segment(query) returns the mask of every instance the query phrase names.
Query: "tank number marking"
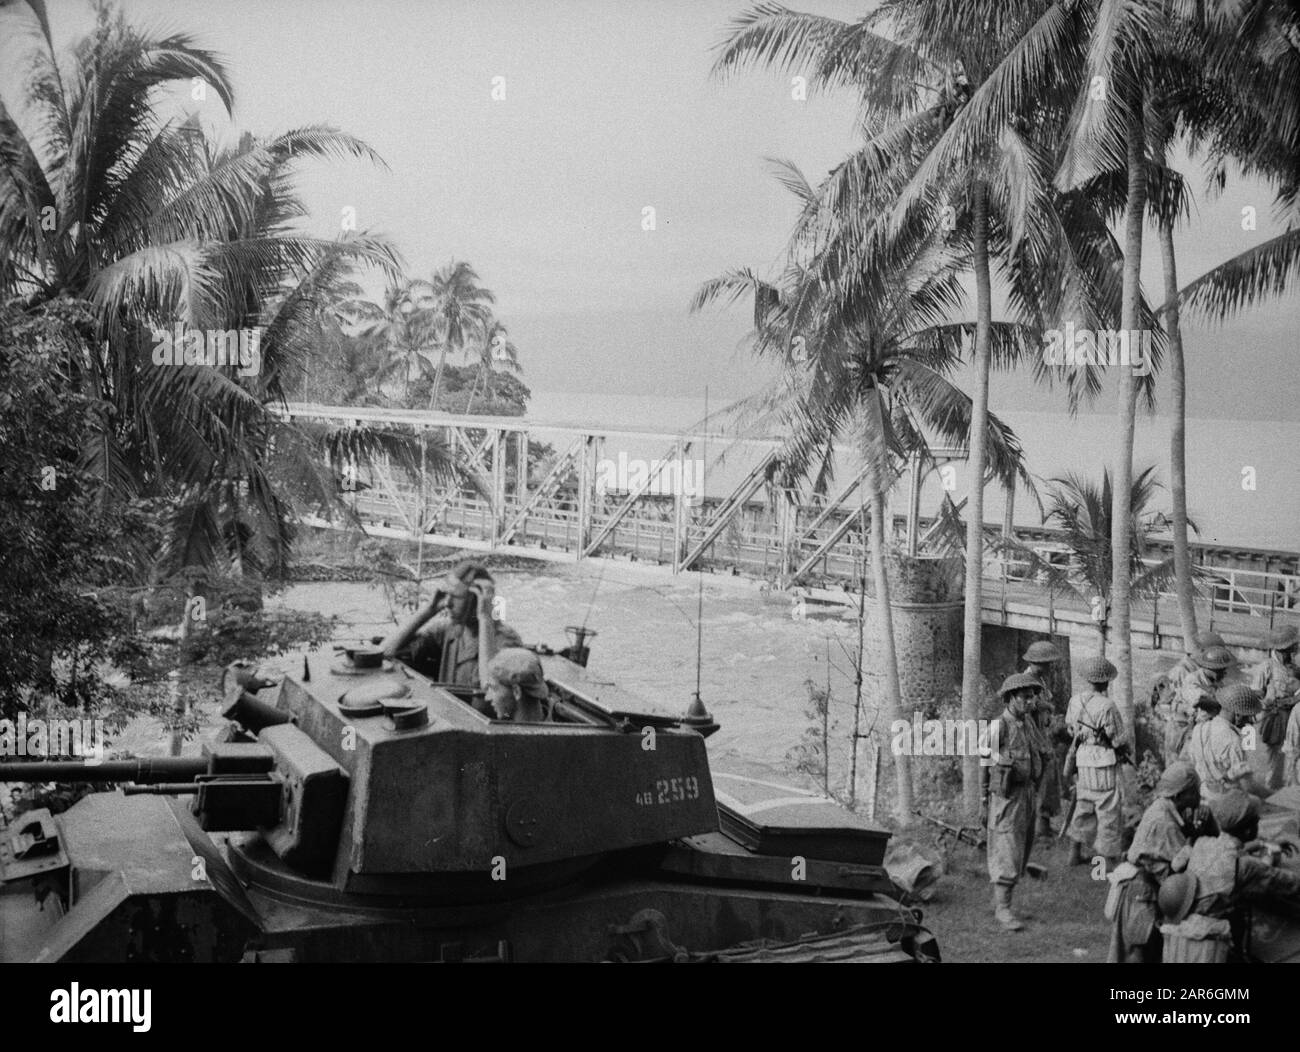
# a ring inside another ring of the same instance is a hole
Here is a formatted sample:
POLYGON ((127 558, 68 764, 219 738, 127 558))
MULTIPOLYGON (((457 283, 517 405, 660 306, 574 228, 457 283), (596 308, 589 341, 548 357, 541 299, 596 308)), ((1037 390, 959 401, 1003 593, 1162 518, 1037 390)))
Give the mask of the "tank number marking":
POLYGON ((699 799, 700 794, 698 778, 694 776, 655 780, 654 789, 636 794, 635 800, 638 805, 647 806, 666 805, 682 801, 699 799))

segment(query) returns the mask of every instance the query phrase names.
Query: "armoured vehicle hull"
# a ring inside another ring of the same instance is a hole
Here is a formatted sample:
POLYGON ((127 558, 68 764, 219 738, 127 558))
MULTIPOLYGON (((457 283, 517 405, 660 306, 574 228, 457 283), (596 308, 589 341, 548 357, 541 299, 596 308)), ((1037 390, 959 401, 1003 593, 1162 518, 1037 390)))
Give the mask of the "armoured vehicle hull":
MULTIPOLYGON (((910 961, 938 959, 934 943, 882 868, 888 834, 815 794, 724 774, 715 789, 702 734, 716 728, 706 714, 682 721, 638 712, 632 699, 562 657, 546 658, 546 676, 555 698, 555 723, 525 725, 489 720, 463 691, 438 685, 391 660, 380 666, 310 654, 298 657, 303 671, 270 685, 244 673, 230 676, 227 692, 229 729, 196 760, 114 767, 107 775, 133 781, 124 793, 93 793, 59 816, 30 811, 0 837, 0 961, 422 961, 825 960, 910 961)), ((105 772, 32 769, 32 777, 106 781, 105 772)), ((17 765, 0 766, 0 781, 23 778, 17 765)))

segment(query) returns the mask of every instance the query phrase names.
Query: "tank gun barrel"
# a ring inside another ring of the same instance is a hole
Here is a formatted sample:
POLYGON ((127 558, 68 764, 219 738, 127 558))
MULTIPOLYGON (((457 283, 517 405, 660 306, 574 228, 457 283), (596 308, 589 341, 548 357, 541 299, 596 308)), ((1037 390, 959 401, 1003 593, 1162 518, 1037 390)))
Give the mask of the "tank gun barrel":
POLYGON ((82 761, 53 761, 0 763, 0 782, 70 782, 93 783, 129 782, 141 784, 187 781, 208 772, 209 762, 206 757, 181 758, 167 757, 109 761, 96 764, 82 761))

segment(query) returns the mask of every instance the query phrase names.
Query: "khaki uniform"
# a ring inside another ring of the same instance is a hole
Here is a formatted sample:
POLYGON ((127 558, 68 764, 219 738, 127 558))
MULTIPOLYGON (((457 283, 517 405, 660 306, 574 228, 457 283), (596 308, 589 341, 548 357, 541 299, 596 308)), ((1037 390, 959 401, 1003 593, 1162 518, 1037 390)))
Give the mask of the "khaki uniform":
POLYGON ((1218 685, 1210 677, 1209 671, 1193 664, 1192 669, 1186 671, 1175 681, 1171 673, 1170 682, 1173 689, 1169 702, 1169 712, 1165 727, 1164 748, 1166 766, 1176 761, 1182 752, 1195 721, 1195 705, 1205 696, 1214 698, 1218 685))
POLYGON ((1094 843, 1096 852, 1107 857, 1118 856, 1121 850, 1121 803, 1115 747, 1124 742, 1124 726, 1115 703, 1105 694, 1087 691, 1071 697, 1065 719, 1066 725, 1072 735, 1083 737, 1076 751, 1077 774, 1075 810, 1068 831, 1070 838, 1083 845, 1094 843))
MULTIPOLYGON (((1296 706, 1296 692, 1300 690, 1300 678, 1295 667, 1284 663, 1273 654, 1269 659, 1248 671, 1250 686, 1262 694, 1263 711, 1256 721, 1257 730, 1272 709, 1281 710, 1284 726, 1296 706)), ((1268 789, 1275 790, 1286 784, 1286 764, 1283 742, 1267 743, 1260 734, 1257 746, 1263 753, 1260 764, 1261 780, 1268 789)))
MULTIPOLYGON (((419 672, 440 683, 447 683, 477 689, 481 687, 479 669, 479 643, 477 626, 468 626, 453 622, 449 618, 441 617, 435 619, 396 655, 419 672)), ((499 648, 521 646, 520 636, 502 621, 496 624, 496 640, 499 648)))
POLYGON ((1300 785, 1300 705, 1296 705, 1292 709, 1288 722, 1283 747, 1285 758, 1285 785, 1300 785))
POLYGON ((1156 797, 1144 812, 1126 859, 1134 869, 1127 878, 1118 881, 1118 896, 1107 963, 1159 963, 1162 955, 1162 937, 1158 929, 1159 914, 1157 900, 1159 885, 1172 871, 1175 859, 1187 854, 1188 840, 1181 816, 1170 797, 1156 797))
POLYGON ((1202 801, 1206 803, 1233 788, 1237 788, 1236 782, 1250 773, 1251 769, 1241 739, 1240 733, 1224 715, 1218 715, 1213 719, 1195 726, 1188 738, 1182 758, 1191 763, 1200 779, 1202 801))
MULTIPOLYGON (((1272 866, 1265 861, 1242 853, 1243 842, 1227 833, 1214 837, 1201 837, 1193 844, 1187 870, 1197 877, 1198 897, 1193 906, 1193 912, 1230 921, 1235 949, 1239 952, 1246 946, 1248 937, 1257 938, 1263 933, 1258 926, 1251 932, 1251 914, 1259 909, 1278 914, 1266 928, 1289 924, 1284 918, 1300 917, 1300 871, 1272 866)), ((1296 942, 1293 937, 1272 942, 1296 942)))
POLYGON ((1047 750, 1043 777, 1039 788, 1037 814, 1049 819, 1061 813, 1061 772, 1064 756, 1058 748, 1055 739, 1063 724, 1054 702, 1054 696, 1047 682, 1027 668, 1025 674, 1033 676, 1042 686, 1042 694, 1038 700, 1034 718, 1039 735, 1047 750))
POLYGON ((1013 888, 1025 869, 1033 845, 1038 788, 1044 772, 1047 749, 1031 713, 1021 720, 1004 711, 999 729, 998 764, 990 770, 993 781, 990 787, 987 846, 987 862, 991 883, 1013 888))

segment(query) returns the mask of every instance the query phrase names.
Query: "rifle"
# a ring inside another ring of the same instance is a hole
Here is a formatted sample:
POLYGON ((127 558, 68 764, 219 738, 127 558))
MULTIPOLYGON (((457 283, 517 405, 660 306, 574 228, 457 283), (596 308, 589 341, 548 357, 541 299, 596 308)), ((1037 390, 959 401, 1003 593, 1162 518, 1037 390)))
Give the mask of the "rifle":
POLYGON ((914 813, 944 831, 940 837, 941 841, 946 836, 951 836, 960 841, 980 849, 986 848, 986 836, 978 827, 956 826, 929 815, 918 809, 914 809, 914 813))

